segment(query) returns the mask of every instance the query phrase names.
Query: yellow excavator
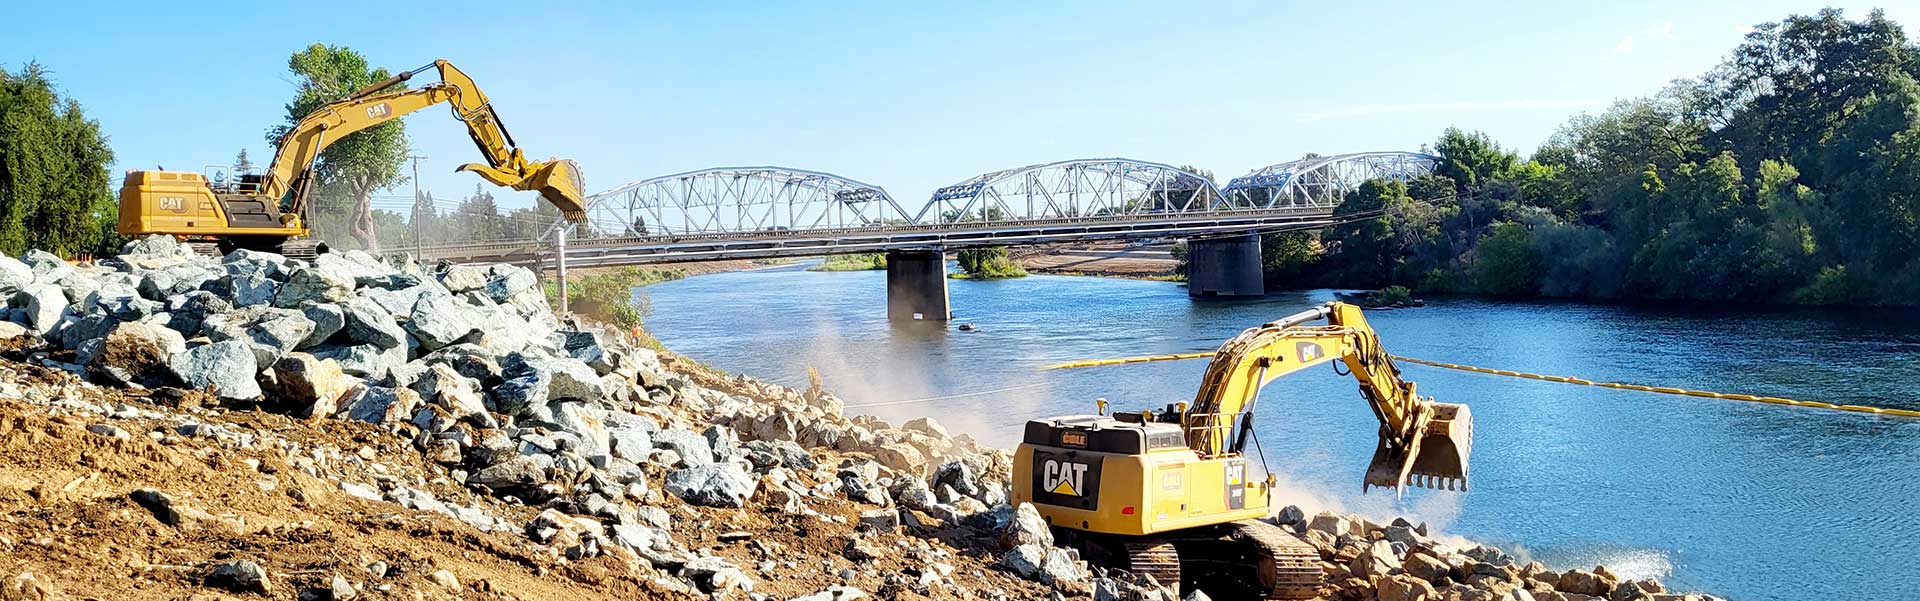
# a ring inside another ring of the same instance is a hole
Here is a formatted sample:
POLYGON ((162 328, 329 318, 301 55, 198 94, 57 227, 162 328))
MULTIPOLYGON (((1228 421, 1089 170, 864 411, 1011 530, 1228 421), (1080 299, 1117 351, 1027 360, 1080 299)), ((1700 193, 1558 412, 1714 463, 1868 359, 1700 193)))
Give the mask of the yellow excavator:
MULTIPOLYGON (((1249 478, 1248 451, 1260 389, 1275 378, 1337 359, 1346 366, 1379 421, 1379 442, 1363 481, 1363 490, 1409 486, 1466 490, 1473 423, 1467 406, 1418 397, 1414 383, 1404 379, 1357 306, 1333 302, 1240 332, 1214 352, 1192 404, 1175 403, 1163 409, 1107 414, 1105 400, 1099 401, 1100 413, 1029 420, 1014 460, 1013 502, 1031 502, 1064 542, 1077 546, 1090 562, 1153 576, 1159 583, 1203 590, 1216 599, 1312 599, 1324 580, 1317 551, 1287 531, 1260 519, 1273 514, 1269 502, 1277 479, 1270 472, 1259 482, 1249 478)), ((1196 357, 1192 354, 1066 363, 1056 367, 1080 367, 1196 357)))
POLYGON ((464 122, 487 162, 462 165, 459 171, 472 171, 493 184, 525 191, 536 190, 569 220, 581 221, 585 214, 583 183, 577 166, 572 160, 529 161, 515 144, 484 93, 468 76, 444 59, 367 86, 306 116, 279 139, 277 152, 265 174, 240 174, 233 182, 210 182, 200 173, 158 170, 128 171, 119 195, 118 231, 124 235, 170 234, 198 243, 212 242, 220 250, 239 248, 276 251, 296 258, 310 258, 325 249, 319 241, 302 239, 310 234, 305 211, 315 178, 314 164, 322 150, 351 134, 440 103, 450 103, 454 117, 464 122), (386 90, 430 69, 437 69, 441 81, 424 87, 394 91, 386 90))

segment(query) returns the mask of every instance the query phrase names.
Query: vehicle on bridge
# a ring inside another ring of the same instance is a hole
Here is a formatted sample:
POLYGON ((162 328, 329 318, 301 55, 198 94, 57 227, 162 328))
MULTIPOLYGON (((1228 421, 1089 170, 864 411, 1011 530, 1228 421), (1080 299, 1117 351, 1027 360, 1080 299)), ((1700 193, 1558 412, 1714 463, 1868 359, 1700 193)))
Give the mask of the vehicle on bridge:
POLYGON ((1198 588, 1219 599, 1309 599, 1317 597, 1324 578, 1316 549, 1266 520, 1276 479, 1270 472, 1259 482, 1249 477, 1248 444, 1253 443, 1253 418, 1262 386, 1282 376, 1337 359, 1345 364, 1380 423, 1378 443, 1362 488, 1415 486, 1465 490, 1472 439, 1472 418, 1467 406, 1418 397, 1414 383, 1404 379, 1357 306, 1332 302, 1244 331, 1211 353, 1087 361, 1053 367, 1081 367, 1212 356, 1192 405, 1177 403, 1160 410, 1107 413, 1104 398, 1098 415, 1071 415, 1029 421, 1014 460, 1012 503, 1031 503, 1065 541, 1081 548, 1087 560, 1154 576, 1160 583, 1179 583, 1185 592, 1198 588))
POLYGON ((192 241, 209 242, 223 250, 238 248, 276 251, 289 256, 310 258, 325 248, 318 240, 300 240, 310 234, 305 213, 315 177, 313 165, 320 152, 351 134, 440 103, 451 103, 455 118, 462 120, 488 162, 463 164, 458 170, 474 172, 493 184, 525 191, 537 190, 569 220, 585 218, 584 184, 576 164, 570 160, 529 161, 515 144, 483 92, 466 75, 444 59, 374 84, 310 113, 280 138, 277 153, 265 174, 236 175, 237 181, 210 182, 200 173, 156 170, 129 170, 119 194, 118 232, 129 237, 169 233, 192 241), (429 69, 437 69, 442 81, 413 90, 385 91, 429 69))

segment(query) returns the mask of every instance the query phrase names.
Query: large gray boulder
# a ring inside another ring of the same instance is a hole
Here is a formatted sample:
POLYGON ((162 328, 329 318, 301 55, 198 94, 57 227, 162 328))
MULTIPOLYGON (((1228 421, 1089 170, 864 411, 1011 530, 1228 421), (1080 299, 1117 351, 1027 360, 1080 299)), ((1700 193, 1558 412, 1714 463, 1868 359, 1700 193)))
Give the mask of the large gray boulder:
POLYGON ((214 342, 234 340, 248 343, 256 354, 256 361, 261 365, 270 365, 280 357, 293 350, 311 335, 315 324, 299 311, 262 306, 240 307, 231 312, 209 316, 202 324, 202 331, 214 342))
POLYGON ((555 402, 550 405, 553 422, 564 430, 579 435, 582 455, 611 455, 611 436, 603 421, 594 415, 580 402, 555 402))
POLYGON ((244 307, 270 305, 279 291, 280 283, 258 272, 227 275, 223 280, 230 293, 229 297, 235 305, 244 307))
POLYGON ((197 347, 175 356, 169 363, 169 368, 177 379, 194 389, 214 389, 220 397, 234 399, 253 399, 261 396, 261 390, 256 381, 259 370, 255 353, 246 343, 230 340, 197 347))
POLYGON ((714 452, 707 438, 700 434, 681 428, 672 428, 651 434, 654 447, 672 450, 689 466, 698 466, 714 463, 714 452))
POLYGON ((301 306, 300 311, 315 325, 312 333, 295 348, 304 349, 323 344, 345 327, 345 315, 343 310, 338 304, 324 303, 306 303, 301 306))
POLYGON ((142 298, 132 286, 121 283, 104 283, 99 287, 92 290, 85 295, 78 305, 77 314, 103 313, 122 321, 136 321, 147 317, 164 309, 164 304, 142 298))
POLYGON ((24 292, 24 306, 27 312, 27 326, 36 336, 45 336, 54 330, 69 307, 69 302, 64 292, 59 286, 51 284, 41 284, 24 292))
POLYGON ((409 320, 405 327, 426 351, 432 351, 454 344, 466 338, 475 331, 476 325, 469 316, 474 310, 454 297, 435 294, 422 296, 410 311, 409 320))
POLYGON ((456 265, 450 267, 440 275, 440 283, 451 292, 458 293, 485 289, 491 276, 488 268, 484 266, 466 265, 456 265))
POLYGON ((666 489, 672 494, 691 504, 712 507, 744 507, 757 488, 758 482, 736 463, 694 465, 671 472, 665 479, 666 489))
POLYGON ((122 246, 120 255, 194 256, 195 253, 190 246, 181 242, 172 235, 156 234, 129 241, 122 246))
POLYGON ((236 249, 226 254, 221 260, 226 272, 231 275, 256 274, 277 281, 285 281, 291 273, 292 268, 298 264, 291 261, 284 256, 276 253, 257 251, 245 249, 236 249))
POLYGON ((79 349, 82 343, 103 338, 121 322, 109 315, 101 314, 92 314, 68 322, 66 326, 60 329, 58 342, 63 348, 72 349, 79 349))
POLYGON ((660 429, 652 419, 624 412, 608 412, 603 421, 608 431, 611 450, 615 455, 634 462, 644 462, 654 448, 652 434, 660 429))
POLYGON ((490 391, 489 398, 491 409, 498 412, 518 417, 536 415, 536 408, 544 409, 550 395, 551 376, 544 372, 534 372, 524 375, 508 378, 490 391))
POLYGON ((520 293, 535 289, 538 285, 538 279, 533 272, 523 267, 504 264, 497 264, 490 267, 490 277, 484 289, 495 302, 507 302, 520 293))
POLYGON ((0 254, 0 295, 7 295, 28 288, 34 281, 33 269, 19 260, 0 254))
POLYGON ((342 252, 330 253, 319 255, 314 262, 315 269, 359 284, 362 280, 370 282, 383 279, 396 273, 393 269, 368 253, 358 250, 349 250, 342 252))
POLYGON ((294 270, 288 277, 287 283, 279 288, 274 301, 275 306, 285 308, 297 308, 308 302, 319 303, 342 303, 351 298, 355 283, 351 278, 309 267, 302 267, 294 270))
POLYGON ((203 323, 208 316, 229 312, 234 309, 231 303, 210 292, 202 291, 194 291, 185 294, 167 298, 168 327, 189 336, 195 335, 202 331, 203 323))
POLYGON ((551 400, 568 399, 586 401, 596 401, 606 396, 606 385, 595 371, 585 363, 577 359, 569 358, 555 358, 541 361, 541 366, 552 374, 552 383, 550 389, 551 400))
POLYGON ((374 301, 364 298, 355 298, 342 305, 345 319, 344 329, 349 340, 371 345, 384 349, 403 347, 406 343, 406 333, 395 321, 390 313, 374 301))
POLYGON ((402 347, 384 349, 368 344, 343 345, 327 344, 306 349, 315 356, 337 361, 345 373, 381 383, 391 382, 393 371, 406 363, 406 349, 402 347))
POLYGON ((339 415, 347 419, 377 424, 387 424, 405 421, 415 414, 421 404, 420 395, 409 389, 372 386, 360 386, 339 403, 339 415))

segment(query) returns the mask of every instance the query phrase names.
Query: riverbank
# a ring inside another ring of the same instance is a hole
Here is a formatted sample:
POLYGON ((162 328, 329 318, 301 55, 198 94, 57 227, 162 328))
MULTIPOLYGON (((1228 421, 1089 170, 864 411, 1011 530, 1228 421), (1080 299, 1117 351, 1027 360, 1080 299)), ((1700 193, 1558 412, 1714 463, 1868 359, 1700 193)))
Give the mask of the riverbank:
POLYGON ((1081 244, 1057 244, 1011 249, 1014 260, 1027 270, 1034 273, 1174 281, 1185 279, 1170 251, 1172 245, 1132 246, 1122 242, 1109 241, 1081 244))
MULTIPOLYGON (((546 310, 531 273, 513 266, 459 267, 440 273, 389 267, 362 255, 326 256, 314 265, 251 252, 216 263, 177 246, 144 242, 98 267, 72 267, 44 255, 0 265, 30 301, 0 365, 0 545, 10 597, 186 597, 213 591, 291 598, 374 596, 526 598, 746 598, 749 594, 815 601, 856 598, 855 588, 889 598, 1030 598, 1173 599, 1148 582, 1093 567, 1057 548, 1031 508, 1006 505, 1012 456, 922 417, 897 427, 873 417, 847 417, 842 400, 822 388, 800 390, 720 373, 633 345, 622 333, 565 323, 546 310), (201 289, 258 277, 278 290, 235 307, 201 289), (93 303, 64 304, 62 289, 91 285, 93 303), (337 303, 345 320, 330 328, 323 320, 337 303)), ((1272 518, 1320 551, 1331 597, 1399 599, 1516 595, 1576 599, 1575 594, 1654 599, 1652 583, 1625 583, 1605 570, 1559 572, 1410 523, 1380 525, 1356 516, 1289 509, 1272 518)))

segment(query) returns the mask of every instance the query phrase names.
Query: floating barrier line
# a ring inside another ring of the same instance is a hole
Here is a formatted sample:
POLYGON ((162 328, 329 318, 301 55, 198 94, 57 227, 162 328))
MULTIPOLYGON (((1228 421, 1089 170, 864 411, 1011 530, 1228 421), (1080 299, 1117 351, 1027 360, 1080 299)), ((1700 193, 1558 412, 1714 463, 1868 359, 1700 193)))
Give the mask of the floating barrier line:
POLYGON ((1614 382, 1596 382, 1573 377, 1538 374, 1447 363, 1394 355, 1393 360, 1434 367, 1501 376, 1664 394, 1794 406, 1808 408, 1905 417, 1920 418, 1920 411, 1858 405, 1842 405, 1824 402, 1800 400, 1779 397, 1717 392, 1614 382))
MULTIPOLYGON (((1844 405, 1779 397, 1717 392, 1615 382, 1593 381, 1576 377, 1529 373, 1457 364, 1393 355, 1391 359, 1421 365, 1484 374, 1561 383, 1684 396, 1762 403, 1828 410, 1914 418, 1920 418, 1920 411, 1859 405, 1844 405)), ((1213 357, 1215 352, 1201 352, 1076 361, 1049 365, 1044 369, 1066 369, 1213 357)))

